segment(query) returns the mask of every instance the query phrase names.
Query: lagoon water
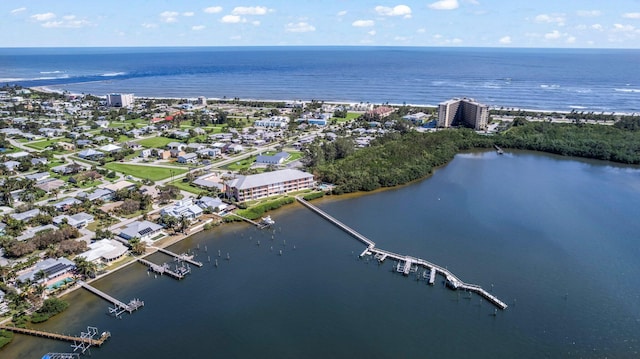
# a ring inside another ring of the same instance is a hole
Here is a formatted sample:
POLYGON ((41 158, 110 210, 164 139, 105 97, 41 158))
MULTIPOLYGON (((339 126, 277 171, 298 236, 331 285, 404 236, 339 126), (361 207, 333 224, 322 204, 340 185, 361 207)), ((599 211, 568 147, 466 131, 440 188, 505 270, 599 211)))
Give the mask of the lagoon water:
MULTIPOLYGON (((568 358, 637 357, 640 353, 640 236, 640 168, 519 151, 499 156, 493 152, 461 154, 428 179, 402 187, 366 195, 325 198, 314 203, 373 240, 382 248, 427 259, 448 268, 463 280, 490 289, 510 306, 493 317, 494 308, 478 296, 450 291, 439 282, 434 286, 392 272, 393 262, 382 264, 357 258, 364 245, 298 204, 274 212, 275 231, 259 231, 244 224, 227 225, 197 235, 171 247, 176 253, 194 249, 204 265, 182 281, 147 274, 145 266, 135 264, 93 284, 123 301, 136 297, 145 300, 145 308, 120 320, 106 315, 107 303, 82 289, 65 298, 72 303, 67 311, 39 327, 76 334, 91 324, 114 335, 102 348, 92 350, 92 358, 296 358, 407 357, 486 358, 568 358), (206 260, 215 260, 220 249, 219 268, 206 260)), ((12 344, 0 354, 4 358, 38 358, 46 352, 69 351, 69 344, 17 335, 12 344)), ((158 264, 172 259, 156 253, 150 258, 158 264)))

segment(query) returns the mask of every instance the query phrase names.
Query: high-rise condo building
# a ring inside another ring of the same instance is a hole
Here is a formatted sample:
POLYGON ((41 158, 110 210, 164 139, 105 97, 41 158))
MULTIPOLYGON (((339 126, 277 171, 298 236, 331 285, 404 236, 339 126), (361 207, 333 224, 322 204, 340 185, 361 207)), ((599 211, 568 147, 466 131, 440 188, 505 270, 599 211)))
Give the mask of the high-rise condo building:
POLYGON ((134 101, 134 94, 123 94, 113 93, 106 96, 106 102, 107 106, 112 107, 129 107, 133 105, 134 101))
POLYGON ((456 98, 440 103, 438 109, 438 127, 449 127, 463 124, 471 127, 476 130, 482 130, 486 129, 489 115, 489 110, 487 105, 481 104, 472 99, 466 98, 456 98))

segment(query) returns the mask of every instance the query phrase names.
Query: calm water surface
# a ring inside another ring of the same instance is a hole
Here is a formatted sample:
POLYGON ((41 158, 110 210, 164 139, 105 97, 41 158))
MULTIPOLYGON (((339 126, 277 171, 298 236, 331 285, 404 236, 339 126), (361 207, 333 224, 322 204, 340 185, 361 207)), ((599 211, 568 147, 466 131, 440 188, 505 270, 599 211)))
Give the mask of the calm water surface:
MULTIPOLYGON (((181 282, 148 274, 143 266, 136 263, 94 285, 124 301, 137 297, 146 301, 145 308, 120 320, 106 316, 107 302, 81 289, 65 298, 73 304, 65 313, 39 327, 76 334, 90 324, 113 333, 107 345, 92 352, 92 358, 195 358, 219 356, 233 358, 266 357, 290 358, 363 357, 375 358, 440 357, 456 358, 629 357, 639 356, 640 310, 640 223, 640 169, 524 152, 499 156, 491 152, 459 155, 430 179, 400 188, 357 197, 336 197, 315 202, 322 208, 378 243, 381 248, 421 257, 447 267, 464 281, 480 284, 509 304, 509 308, 493 317, 494 308, 479 297, 447 290, 439 281, 436 287, 392 272, 393 262, 382 264, 356 258, 364 246, 308 210, 296 204, 274 213, 276 233, 256 230, 242 224, 226 226, 197 235, 172 247, 177 252, 195 250, 206 265, 181 282), (219 268, 206 261, 209 255, 213 263, 220 249, 219 268)), ((68 351, 68 344, 18 336, 1 357, 38 358, 48 351, 68 351)), ((166 255, 155 254, 150 258, 157 263, 171 260, 166 255)))

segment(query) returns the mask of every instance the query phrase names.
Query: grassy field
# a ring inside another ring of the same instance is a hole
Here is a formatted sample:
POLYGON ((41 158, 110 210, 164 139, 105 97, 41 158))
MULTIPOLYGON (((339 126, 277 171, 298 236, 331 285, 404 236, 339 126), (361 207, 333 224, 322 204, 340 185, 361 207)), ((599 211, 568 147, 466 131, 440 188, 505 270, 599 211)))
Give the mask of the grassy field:
POLYGON ((155 181, 164 179, 187 172, 187 169, 176 168, 174 169, 159 167, 135 165, 119 163, 112 163, 105 164, 104 168, 143 179, 149 179, 155 181))
POLYGON ((169 183, 169 184, 174 186, 180 189, 197 195, 198 194, 205 191, 204 189, 197 187, 196 187, 192 185, 187 182, 183 182, 182 179, 180 179, 169 183))
POLYGON ((345 122, 350 121, 361 116, 361 113, 358 113, 348 112, 346 118, 332 118, 333 121, 333 119, 337 120, 338 123, 342 123, 345 122))
POLYGON ((223 167, 223 168, 234 171, 239 171, 244 169, 248 169, 255 163, 256 159, 257 156, 251 156, 251 157, 241 160, 238 161, 223 167))
POLYGON ((69 142, 63 140, 57 139, 53 139, 55 140, 34 141, 36 142, 25 143, 25 146, 36 149, 37 150, 44 150, 45 148, 53 145, 60 142, 69 142))
POLYGON ((175 142, 178 140, 164 137, 151 137, 153 138, 148 138, 136 141, 138 143, 141 145, 146 148, 162 148, 166 147, 167 144, 171 142, 175 142))

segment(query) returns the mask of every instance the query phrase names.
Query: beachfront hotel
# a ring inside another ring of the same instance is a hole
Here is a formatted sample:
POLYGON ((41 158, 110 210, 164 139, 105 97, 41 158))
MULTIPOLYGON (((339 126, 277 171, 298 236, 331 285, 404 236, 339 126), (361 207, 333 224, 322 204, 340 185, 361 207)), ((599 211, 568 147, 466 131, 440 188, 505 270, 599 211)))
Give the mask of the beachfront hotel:
POLYGON ((239 201, 253 200, 280 194, 312 188, 316 185, 312 174, 303 171, 291 169, 282 170, 262 173, 254 175, 242 176, 240 175, 226 183, 224 188, 225 192, 229 198, 234 198, 239 201))
POLYGON ((444 128, 463 124, 471 127, 476 130, 482 130, 486 129, 489 115, 489 110, 487 105, 481 104, 470 98, 456 98, 440 103, 438 107, 438 120, 437 125, 444 128))
POLYGON ((106 95, 106 105, 109 107, 129 107, 133 105, 134 101, 134 94, 125 94, 114 93, 106 95))

